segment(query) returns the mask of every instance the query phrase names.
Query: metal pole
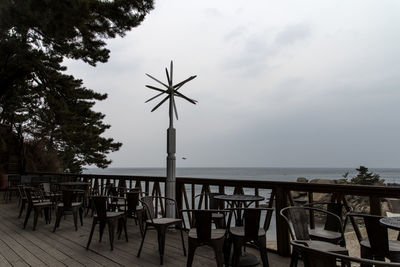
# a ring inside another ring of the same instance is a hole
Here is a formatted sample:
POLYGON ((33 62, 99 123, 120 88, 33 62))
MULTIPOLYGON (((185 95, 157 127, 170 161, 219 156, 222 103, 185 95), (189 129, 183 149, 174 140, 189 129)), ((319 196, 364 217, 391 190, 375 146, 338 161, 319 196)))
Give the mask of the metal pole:
MULTIPOLYGON (((165 194, 167 198, 175 199, 176 171, 176 159, 175 155, 176 151, 176 131, 173 125, 173 102, 174 100, 172 94, 170 98, 169 113, 170 124, 167 133, 167 177, 165 185, 165 194)), ((166 204, 166 213, 167 217, 175 218, 176 214, 175 213, 175 207, 174 202, 170 201, 166 201, 165 206, 166 204)))

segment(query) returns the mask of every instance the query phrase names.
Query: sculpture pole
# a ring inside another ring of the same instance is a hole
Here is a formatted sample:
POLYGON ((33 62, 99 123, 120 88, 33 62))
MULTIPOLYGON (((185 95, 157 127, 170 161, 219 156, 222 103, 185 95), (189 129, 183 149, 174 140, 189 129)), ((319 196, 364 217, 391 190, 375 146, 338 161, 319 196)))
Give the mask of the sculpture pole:
MULTIPOLYGON (((164 90, 153 86, 147 85, 145 86, 160 93, 146 101, 146 103, 166 93, 167 95, 164 99, 151 110, 152 112, 160 106, 169 98, 169 127, 167 131, 167 176, 165 186, 165 196, 174 200, 176 200, 176 159, 175 155, 176 151, 176 131, 173 125, 174 110, 177 120, 178 116, 174 98, 175 96, 183 98, 193 104, 196 104, 196 101, 185 96, 178 91, 184 84, 193 79, 197 76, 192 76, 181 82, 173 86, 173 63, 171 60, 170 69, 170 73, 166 67, 166 74, 168 82, 168 85, 165 84, 148 74, 145 75, 156 81, 167 88, 164 90)), ((169 217, 176 217, 174 202, 167 200, 165 204, 166 206, 166 215, 169 217)))
MULTIPOLYGON (((176 149, 176 131, 173 125, 173 97, 170 97, 169 102, 170 100, 169 107, 169 127, 167 131, 167 175, 165 187, 165 194, 167 198, 175 199, 176 193, 176 155, 175 157, 176 149)), ((175 213, 175 209, 174 202, 166 200, 166 211, 167 217, 171 217, 174 218, 176 214, 175 213)), ((170 87, 170 92, 173 91, 170 87)))

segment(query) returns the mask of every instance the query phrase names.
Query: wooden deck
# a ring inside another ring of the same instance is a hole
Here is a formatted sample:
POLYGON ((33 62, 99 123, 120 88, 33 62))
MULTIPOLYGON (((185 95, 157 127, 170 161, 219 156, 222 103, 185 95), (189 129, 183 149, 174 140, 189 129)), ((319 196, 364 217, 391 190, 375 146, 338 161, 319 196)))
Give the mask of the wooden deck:
MULTIPOLYGON (((56 219, 53 211, 51 224, 46 225, 43 218, 39 218, 36 231, 32 231, 33 219, 33 212, 25 230, 22 228, 25 212, 21 219, 17 218, 19 210, 16 200, 5 204, 1 193, 0 196, 0 266, 159 266, 159 257, 157 245, 157 236, 154 230, 148 232, 140 258, 136 257, 141 239, 138 229, 133 220, 128 220, 128 231, 129 243, 123 239, 114 241, 114 250, 111 252, 108 240, 108 233, 105 229, 102 243, 98 243, 98 227, 94 236, 89 250, 85 250, 92 222, 90 216, 84 218, 83 226, 78 226, 78 231, 74 230, 72 215, 67 215, 65 219, 61 221, 60 226, 55 233, 51 233, 56 219)), ((179 232, 170 230, 167 234, 164 262, 164 266, 186 266, 186 258, 183 254, 179 232)), ((197 248, 193 266, 216 266, 212 249, 207 247, 197 248)), ((268 253, 270 266, 289 266, 289 258, 284 258, 272 253, 268 253)), ((248 251, 258 256, 258 252, 248 247, 248 251)))

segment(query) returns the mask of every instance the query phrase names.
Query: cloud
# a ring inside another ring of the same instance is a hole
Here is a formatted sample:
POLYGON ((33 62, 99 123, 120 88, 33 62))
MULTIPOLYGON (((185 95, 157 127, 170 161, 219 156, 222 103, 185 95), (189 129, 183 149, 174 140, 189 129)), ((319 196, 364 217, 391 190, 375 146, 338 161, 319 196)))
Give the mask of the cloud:
POLYGON ((282 46, 291 45, 298 41, 300 41, 310 37, 311 33, 311 29, 309 24, 303 23, 299 23, 301 24, 288 25, 280 32, 277 35, 275 42, 278 46, 282 46))
POLYGON ((238 41, 240 36, 243 41, 236 46, 240 47, 234 58, 230 58, 224 62, 225 68, 238 72, 244 76, 257 76, 261 74, 265 74, 265 70, 273 67, 270 63, 273 59, 277 57, 281 51, 302 41, 310 37, 311 35, 311 28, 309 24, 303 23, 286 25, 282 30, 275 34, 276 38, 273 38, 273 30, 264 30, 246 35, 247 28, 240 26, 235 28, 225 36, 224 41, 229 42, 232 40, 238 41))
POLYGON ((207 17, 211 17, 215 18, 222 17, 222 15, 221 13, 218 9, 214 8, 206 8, 205 10, 204 8, 204 12, 207 17))

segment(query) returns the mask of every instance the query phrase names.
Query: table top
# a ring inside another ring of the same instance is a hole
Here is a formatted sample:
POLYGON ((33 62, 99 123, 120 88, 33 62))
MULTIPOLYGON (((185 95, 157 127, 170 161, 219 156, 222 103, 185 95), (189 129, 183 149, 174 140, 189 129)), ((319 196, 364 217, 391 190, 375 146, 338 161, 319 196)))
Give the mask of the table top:
POLYGON ((246 195, 238 194, 235 194, 231 195, 218 195, 213 197, 216 199, 226 201, 244 202, 249 201, 253 201, 251 202, 257 201, 261 201, 265 199, 264 197, 253 195, 246 195))
POLYGON ((77 182, 63 182, 59 183, 59 185, 64 186, 85 186, 91 184, 88 182, 83 182, 79 181, 77 182))
POLYGON ((396 230, 400 230, 400 217, 385 217, 381 219, 380 218, 380 223, 385 226, 392 229, 396 230))

